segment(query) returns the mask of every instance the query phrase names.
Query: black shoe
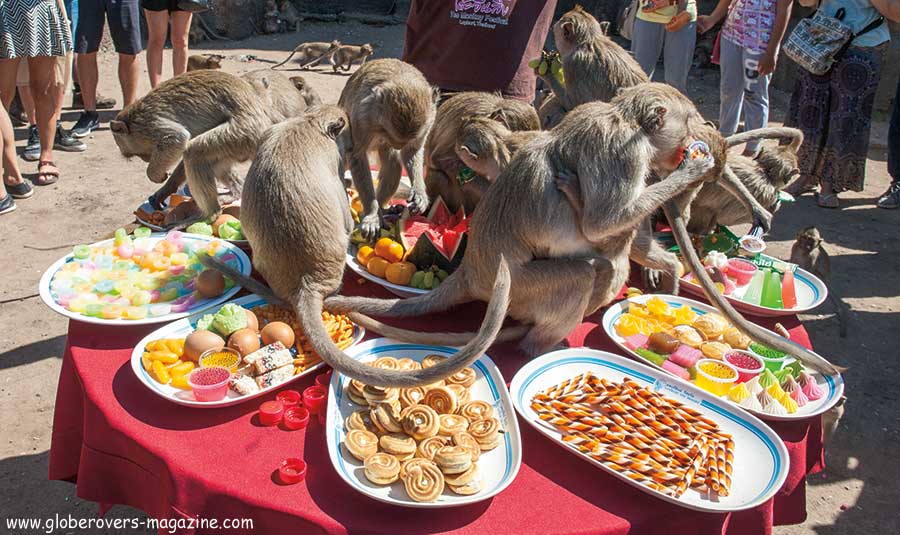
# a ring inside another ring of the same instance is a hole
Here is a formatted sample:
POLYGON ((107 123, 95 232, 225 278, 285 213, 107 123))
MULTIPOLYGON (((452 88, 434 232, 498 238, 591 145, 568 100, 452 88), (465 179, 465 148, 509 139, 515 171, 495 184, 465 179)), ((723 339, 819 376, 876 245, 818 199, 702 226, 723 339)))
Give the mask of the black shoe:
POLYGON ((41 151, 40 139, 36 125, 31 125, 29 128, 29 133, 26 145, 22 155, 23 159, 30 162, 39 160, 41 151))
POLYGON ((6 195, 0 202, 0 215, 8 213, 13 211, 16 209, 16 205, 11 195, 6 195))
POLYGON ((57 127, 53 146, 54 150, 58 150, 68 152, 82 152, 86 150, 86 145, 81 141, 73 137, 64 131, 60 123, 57 123, 57 127))
POLYGON ((15 185, 5 185, 6 192, 15 199, 25 199, 31 197, 34 191, 32 185, 28 181, 24 180, 20 183, 15 185))
POLYGON ((93 131, 100 127, 99 116, 96 112, 83 111, 78 120, 69 133, 75 138, 82 138, 88 136, 93 131))
POLYGON ((900 181, 896 181, 891 183, 887 191, 878 199, 877 204, 878 208, 891 209, 895 209, 900 207, 900 181))

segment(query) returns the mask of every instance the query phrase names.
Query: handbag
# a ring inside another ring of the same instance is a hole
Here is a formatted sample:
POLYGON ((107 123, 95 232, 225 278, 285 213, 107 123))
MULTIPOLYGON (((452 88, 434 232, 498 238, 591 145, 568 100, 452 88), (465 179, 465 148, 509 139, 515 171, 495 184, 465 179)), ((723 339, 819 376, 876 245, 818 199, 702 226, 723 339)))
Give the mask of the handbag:
POLYGON ((178 5, 179 9, 188 12, 197 13, 207 11, 209 8, 209 0, 179 0, 178 5))
POLYGON ((619 34, 624 38, 628 40, 632 39, 634 25, 637 11, 640 0, 634 0, 624 8, 620 16, 618 27, 619 34))
POLYGON ((823 75, 829 72, 836 61, 840 59, 852 43, 854 39, 880 26, 884 21, 884 17, 880 16, 856 34, 846 25, 842 22, 845 15, 845 8, 839 8, 834 17, 823 14, 821 10, 817 10, 812 16, 802 19, 791 33, 784 46, 784 53, 802 67, 811 73, 817 75, 823 75))

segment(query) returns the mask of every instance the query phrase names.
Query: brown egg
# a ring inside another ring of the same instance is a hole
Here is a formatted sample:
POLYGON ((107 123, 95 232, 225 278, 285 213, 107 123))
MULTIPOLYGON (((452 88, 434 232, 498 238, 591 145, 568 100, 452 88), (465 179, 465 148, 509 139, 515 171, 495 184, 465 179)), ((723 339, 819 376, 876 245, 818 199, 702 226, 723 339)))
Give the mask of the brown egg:
POLYGON ((219 335, 207 330, 197 330, 188 335, 185 340, 183 355, 196 363, 202 353, 210 349, 220 349, 225 346, 225 342, 219 335))
POLYGON ((262 329, 261 334, 262 340, 264 345, 268 345, 276 341, 280 341, 287 349, 293 346, 295 339, 295 335, 292 328, 287 323, 275 321, 268 324, 262 329))
POLYGON ((255 332, 259 333, 259 325, 258 320, 254 313, 250 309, 245 309, 247 316, 247 329, 251 329, 255 332))
POLYGON ((225 286, 224 276, 218 271, 211 269, 206 269, 198 275, 195 286, 199 294, 205 298, 211 298, 219 296, 223 293, 225 286))
POLYGON ((212 224, 213 231, 214 235, 218 236, 218 231, 220 226, 225 223, 231 221, 239 221, 236 217, 224 213, 218 217, 212 224))
POLYGON ((235 218, 240 218, 240 205, 232 205, 223 208, 222 212, 235 218))
POLYGON ((254 352, 260 348, 260 344, 259 337, 256 331, 250 328, 243 328, 232 333, 228 340, 227 346, 239 352, 242 357, 254 352))

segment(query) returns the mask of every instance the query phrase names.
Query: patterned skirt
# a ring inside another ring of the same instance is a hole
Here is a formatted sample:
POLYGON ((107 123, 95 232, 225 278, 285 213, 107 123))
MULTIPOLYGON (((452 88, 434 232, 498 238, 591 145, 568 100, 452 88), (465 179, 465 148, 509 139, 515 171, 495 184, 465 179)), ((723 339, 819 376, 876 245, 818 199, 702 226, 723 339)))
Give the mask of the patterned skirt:
POLYGON ((817 76, 800 67, 785 125, 800 129, 804 135, 804 141, 799 151, 801 174, 813 183, 829 182, 835 191, 863 191, 872 112, 887 44, 874 47, 850 47, 842 59, 825 75, 817 76))
POLYGON ((56 0, 0 0, 0 59, 8 59, 47 56, 63 56, 72 49, 72 37, 65 17, 61 12, 56 0))

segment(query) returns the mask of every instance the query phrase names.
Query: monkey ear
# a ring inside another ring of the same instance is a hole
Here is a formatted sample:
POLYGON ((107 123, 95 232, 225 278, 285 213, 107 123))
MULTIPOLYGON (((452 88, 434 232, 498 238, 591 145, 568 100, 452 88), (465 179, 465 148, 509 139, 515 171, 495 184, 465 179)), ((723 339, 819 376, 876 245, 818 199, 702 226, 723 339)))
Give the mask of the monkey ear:
POLYGON ((489 115, 490 119, 494 120, 500 123, 505 126, 508 130, 512 130, 509 124, 509 121, 507 117, 506 111, 502 109, 497 109, 489 115))
POLYGON ((663 106, 658 106, 654 108, 645 122, 642 126, 647 133, 653 133, 657 132, 663 128, 665 124, 665 117, 668 109, 663 106))
POLYGON ((336 139, 344 129, 347 124, 345 117, 339 116, 329 120, 325 124, 325 131, 330 138, 336 139))
POLYGON ((432 86, 432 97, 433 103, 437 104, 441 97, 441 95, 440 88, 436 86, 432 86))
POLYGON ((305 79, 301 76, 294 76, 289 79, 293 84, 297 90, 302 91, 306 84, 305 79))
POLYGON ((115 133, 128 134, 130 133, 130 129, 128 124, 124 121, 116 120, 111 120, 110 123, 110 130, 115 133))
POLYGON ((466 153, 471 160, 478 160, 479 155, 475 153, 470 150, 467 146, 463 145, 458 145, 457 148, 458 151, 466 153))
POLYGON ((563 35, 566 40, 570 42, 574 40, 574 25, 571 21, 567 21, 562 24, 563 35))
POLYGON ((608 21, 601 21, 600 24, 601 30, 604 35, 608 35, 609 33, 610 22, 608 21))

